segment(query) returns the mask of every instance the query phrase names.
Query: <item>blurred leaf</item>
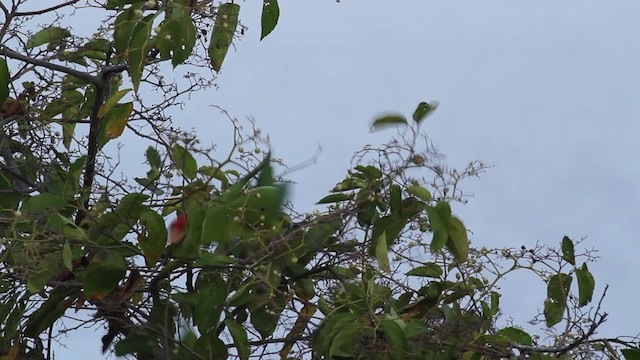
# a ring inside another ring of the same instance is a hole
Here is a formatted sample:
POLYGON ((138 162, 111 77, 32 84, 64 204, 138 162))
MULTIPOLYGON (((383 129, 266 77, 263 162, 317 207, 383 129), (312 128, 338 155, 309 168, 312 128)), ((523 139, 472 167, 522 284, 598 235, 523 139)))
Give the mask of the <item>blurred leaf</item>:
POLYGON ((593 276, 589 271, 586 263, 583 263, 582 267, 575 270, 576 274, 579 292, 579 299, 578 306, 581 307, 586 305, 591 302, 595 286, 595 280, 593 276))
POLYGON ((65 266, 68 270, 73 270, 72 261, 72 252, 69 244, 66 240, 63 246, 63 253, 62 251, 63 262, 65 266))
POLYGON ((240 359, 243 360, 247 360, 251 354, 248 339, 246 330, 242 326, 242 325, 230 319, 226 319, 225 323, 231 334, 240 359))
POLYGON ((274 313, 266 308, 260 308, 251 312, 251 317, 250 322, 260 334, 263 339, 268 337, 272 335, 278 323, 280 317, 278 313, 274 313))
POLYGON ((118 91, 115 93, 101 105, 98 114, 99 117, 103 117, 113 108, 117 105, 118 101, 122 99, 125 95, 131 91, 131 89, 125 89, 118 91))
POLYGON ((129 102, 124 104, 118 104, 107 113, 103 119, 99 140, 100 147, 104 146, 107 142, 120 136, 123 132, 129 120, 129 118, 133 110, 133 103, 129 102))
POLYGON ((147 266, 153 267, 157 263, 165 249, 168 235, 164 220, 159 214, 154 211, 150 210, 143 213, 140 218, 141 225, 146 230, 146 234, 141 235, 139 238, 139 245, 145 258, 147 266))
POLYGON ((278 22, 279 16, 279 6, 277 0, 264 0, 263 3, 262 15, 261 24, 261 36, 260 40, 264 39, 268 35, 271 33, 276 26, 278 22))
POLYGON ((435 111, 439 104, 437 101, 432 101, 431 103, 423 102, 420 103, 417 107, 413 114, 413 118, 416 123, 420 123, 428 116, 435 111))
POLYGON ((224 267, 234 263, 237 261, 233 258, 222 254, 214 253, 204 253, 199 259, 194 262, 194 267, 224 267))
POLYGON ((218 8, 218 14, 216 18, 208 50, 211 64, 213 69, 219 72, 230 45, 231 45, 238 21, 238 16, 240 8, 240 5, 232 3, 226 3, 220 5, 218 8))
POLYGON ((429 201, 433 198, 432 197, 431 193, 425 188, 421 186, 413 185, 411 185, 406 188, 409 193, 416 196, 422 200, 425 201, 429 201))
POLYGON ((508 327, 498 331, 497 334, 502 335, 508 338, 513 342, 519 344, 530 346, 532 345, 532 339, 530 335, 526 332, 518 328, 512 327, 508 327))
POLYGON ((390 272, 391 271, 389 263, 388 254, 388 249, 385 232, 382 232, 378 238, 376 246, 375 251, 376 258, 381 269, 386 272, 390 272))
POLYGON ((205 217, 205 211, 201 210, 193 211, 193 210, 189 212, 188 221, 187 232, 184 239, 176 247, 172 254, 176 258, 185 260, 192 259, 197 259, 201 256, 202 248, 202 236, 203 224, 205 217))
POLYGON ((152 168, 157 169, 161 168, 162 162, 160 156, 160 155, 156 149, 150 146, 149 146, 146 151, 146 158, 152 168))
POLYGON ((409 357, 406 354, 408 353, 408 343, 404 331, 396 321, 390 320, 384 320, 380 323, 382 328, 385 336, 391 345, 393 359, 405 359, 409 357))
POLYGON ((0 57, 0 107, 2 106, 9 95, 9 84, 10 76, 6 60, 0 57))
POLYGON ((50 26, 39 31, 32 35, 28 40, 26 45, 26 49, 34 48, 35 47, 52 42, 55 42, 71 36, 71 34, 69 30, 60 27, 50 26))
POLYGON ((115 356, 122 356, 135 353, 142 354, 148 354, 152 353, 156 343, 154 338, 149 335, 141 333, 131 333, 124 339, 115 344, 115 356))
POLYGON ((114 250, 102 250, 95 253, 85 272, 84 281, 84 296, 88 299, 94 298, 101 299, 108 295, 111 291, 115 289, 119 281, 123 279, 126 272, 127 266, 123 256, 114 250))
POLYGON ((562 254, 562 258, 570 264, 575 266, 575 258, 574 245, 572 241, 569 237, 565 236, 564 236, 562 240, 562 246, 561 244, 562 254))
POLYGON ((66 287, 58 287, 51 292, 48 299, 43 302, 37 310, 29 315, 24 330, 24 335, 32 338, 36 338, 43 332, 54 324, 56 320, 63 316, 65 312, 77 298, 79 294, 78 290, 66 287))
POLYGON ((172 159, 174 162, 177 168, 181 170, 186 178, 192 180, 196 177, 198 168, 197 167, 197 163, 195 159, 190 152, 180 145, 176 143, 171 150, 172 159))
POLYGON ((372 131, 381 130, 392 126, 401 125, 408 125, 407 119, 403 115, 397 114, 392 115, 388 115, 377 118, 373 121, 372 126, 372 131))
POLYGON ((61 97, 53 100, 44 109, 43 113, 46 117, 51 118, 64 112, 65 110, 77 105, 82 104, 84 100, 84 95, 76 90, 64 90, 61 97))
POLYGON ((466 229, 463 223, 459 219, 455 217, 450 217, 447 227, 449 238, 446 244, 447 248, 454 255, 455 259, 459 264, 467 260, 469 247, 469 243, 466 229))
POLYGON ((347 201, 353 199, 354 194, 352 193, 347 194, 343 193, 339 193, 335 194, 331 194, 327 196, 326 196, 317 202, 316 204, 323 204, 340 202, 347 201))
POLYGON ((625 360, 640 360, 640 349, 630 348, 626 348, 628 349, 622 349, 621 351, 624 356, 625 360))
POLYGON ((224 171, 218 168, 210 166, 201 166, 198 170, 198 172, 210 178, 219 180, 222 184, 222 188, 224 189, 228 187, 229 185, 229 181, 224 171))
POLYGON ((406 273, 406 275, 411 276, 429 277, 436 278, 440 278, 443 273, 443 268, 438 265, 434 263, 430 262, 422 266, 417 267, 413 269, 406 273))

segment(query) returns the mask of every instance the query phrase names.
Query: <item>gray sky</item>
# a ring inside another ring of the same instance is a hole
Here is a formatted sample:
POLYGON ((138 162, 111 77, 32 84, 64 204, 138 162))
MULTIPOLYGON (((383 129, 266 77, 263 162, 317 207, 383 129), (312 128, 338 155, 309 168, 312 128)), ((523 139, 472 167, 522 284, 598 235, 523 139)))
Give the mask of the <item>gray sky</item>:
MULTIPOLYGON (((236 116, 253 116, 264 131, 270 135, 276 154, 292 165, 310 158, 319 144, 324 148, 317 165, 296 173, 295 202, 304 208, 323 196, 344 174, 352 153, 364 144, 384 142, 394 131, 368 134, 371 117, 382 111, 401 111, 409 115, 420 101, 438 99, 441 106, 423 127, 451 165, 462 167, 471 159, 496 165, 479 180, 467 181, 462 187, 476 196, 468 204, 454 209, 473 233, 474 246, 530 246, 538 242, 557 246, 565 234, 575 239, 588 236, 579 248, 599 248, 601 260, 589 266, 596 279, 599 297, 605 283, 611 285, 604 305, 611 318, 602 328, 607 335, 639 333, 640 311, 637 306, 640 243, 637 234, 640 194, 640 169, 636 157, 640 152, 640 70, 640 3, 632 1, 539 1, 526 3, 510 1, 403 2, 343 0, 340 4, 332 1, 281 1, 281 19, 274 33, 259 43, 259 5, 244 3, 240 16, 251 29, 225 61, 220 77, 220 89, 193 101, 187 110, 195 111, 209 104, 221 105, 236 116)), ((546 292, 542 283, 533 288, 522 283, 533 278, 518 278, 504 286, 503 310, 521 323, 540 310, 546 292)), ((224 135, 210 116, 189 120, 215 139, 224 135)))
MULTIPOLYGON (((222 118, 208 105, 220 105, 237 117, 252 116, 271 138, 275 154, 291 165, 310 159, 320 144, 323 150, 317 164, 291 175, 298 182, 293 199, 301 208, 309 208, 344 176, 352 154, 366 143, 383 143, 394 131, 369 134, 371 117, 383 111, 400 111, 410 115, 419 101, 437 99, 441 106, 423 127, 452 166, 462 167, 472 159, 496 165, 479 179, 463 183, 464 190, 476 196, 466 205, 453 207, 471 231, 474 246, 531 246, 537 242, 558 246, 564 234, 576 239, 588 236, 580 248, 599 248, 601 260, 589 266, 596 279, 598 297, 606 283, 611 285, 604 306, 611 318, 603 327, 602 336, 639 333, 640 310, 637 306, 640 243, 637 234, 640 194, 640 169, 635 158, 640 152, 640 70, 640 3, 636 1, 458 1, 454 2, 357 0, 321 1, 280 0, 281 19, 273 34, 259 43, 260 5, 256 2, 242 2, 241 19, 250 29, 245 39, 236 43, 237 50, 228 55, 219 78, 220 89, 194 96, 175 122, 182 127, 196 127, 204 141, 227 142, 230 133, 222 118)), ((503 311, 521 324, 540 310, 546 292, 543 284, 519 276, 503 286, 503 311)), ((99 338, 85 333, 80 341, 91 341, 99 349, 99 338)))

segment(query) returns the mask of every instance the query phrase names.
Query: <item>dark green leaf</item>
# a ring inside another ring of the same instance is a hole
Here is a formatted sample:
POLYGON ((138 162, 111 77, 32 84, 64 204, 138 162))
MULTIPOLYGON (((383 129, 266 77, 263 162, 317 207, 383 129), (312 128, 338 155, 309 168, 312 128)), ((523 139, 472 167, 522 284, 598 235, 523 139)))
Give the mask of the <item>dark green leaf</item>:
POLYGON ((336 194, 329 194, 331 195, 326 196, 317 202, 316 204, 322 204, 333 203, 351 200, 355 196, 351 193, 347 194, 343 193, 338 193, 336 194))
POLYGON ((407 358, 406 354, 408 349, 408 343, 404 332, 401 326, 394 320, 384 320, 380 323, 386 338, 391 345, 393 359, 403 359, 407 358))
POLYGON ((413 114, 413 118, 416 123, 420 123, 428 116, 435 111, 438 106, 438 102, 436 101, 432 101, 431 103, 421 102, 417 107, 413 114))
POLYGON ((212 67, 215 71, 220 71, 223 61, 232 42, 237 25, 240 5, 232 3, 226 3, 220 5, 218 8, 218 13, 215 22, 208 50, 212 67))
POLYGON ((237 261, 233 258, 222 254, 214 253, 205 253, 194 263, 194 267, 223 267, 234 263, 237 261))
POLYGON ((391 126, 400 125, 408 125, 406 118, 402 115, 398 114, 388 115, 377 118, 373 121, 372 126, 372 131, 384 129, 391 126))
POLYGON ((138 333, 132 333, 123 340, 119 341, 115 346, 115 356, 123 356, 128 354, 132 354, 136 353, 141 354, 148 354, 152 353, 156 343, 153 337, 146 334, 138 333))
POLYGON ((146 233, 139 237, 140 247, 145 257, 147 265, 151 267, 155 265, 160 258, 165 248, 168 235, 164 220, 157 212, 150 210, 143 213, 140 218, 141 224, 146 231, 146 233))
POLYGON ((144 6, 144 1, 138 1, 117 17, 114 24, 114 48, 116 52, 116 55, 119 60, 127 60, 129 45, 131 41, 134 29, 141 18, 138 13, 144 6))
POLYGON ((197 163, 195 159, 188 150, 181 146, 175 143, 171 151, 172 158, 177 168, 181 170, 186 178, 192 180, 196 177, 198 168, 197 167, 197 163))
POLYGON ((565 236, 564 236, 562 240, 562 246, 561 244, 562 254, 562 258, 569 263, 575 266, 575 258, 574 245, 572 241, 569 237, 565 236))
POLYGON ((530 346, 532 345, 532 339, 530 335, 524 331, 518 328, 512 327, 508 327, 498 331, 497 333, 504 336, 508 338, 513 342, 518 344, 530 346))
POLYGON ((24 335, 28 337, 34 338, 38 337, 41 333, 53 325, 56 320, 63 316, 69 306, 78 298, 79 294, 78 290, 65 287, 57 287, 50 295, 48 299, 44 301, 36 311, 29 315, 29 317, 25 325, 24 335))
POLYGON ((0 58, 0 106, 2 106, 9 95, 9 84, 10 76, 7 64, 5 59, 0 58))
POLYGON ((251 312, 251 323, 260 334, 263 338, 267 338, 272 335, 278 323, 279 318, 279 314, 274 313, 266 308, 260 308, 251 312))
POLYGON ((162 163, 159 152, 154 148, 150 146, 149 146, 147 150, 146 151, 146 156, 147 160, 152 168, 157 169, 161 167, 162 163))
POLYGON ((262 15, 261 24, 262 31, 260 40, 264 39, 264 38, 271 33, 276 26, 279 18, 279 6, 277 0, 264 0, 263 3, 262 15))
POLYGON ((547 297, 557 302, 561 303, 565 303, 571 287, 572 280, 571 276, 563 273, 559 273, 550 277, 549 282, 547 288, 547 297))
POLYGON ((550 299, 546 299, 544 303, 544 314, 546 322, 547 327, 551 327, 562 321, 564 311, 566 307, 565 303, 557 303, 550 299))
POLYGON ((246 330, 242 326, 242 325, 230 319, 226 319, 225 323, 231 334, 234 341, 234 344, 238 352, 239 358, 242 360, 247 360, 250 355, 250 351, 247 334, 246 330))
POLYGON ((118 282, 124 278, 127 267, 124 257, 114 250, 101 250, 94 255, 87 268, 84 278, 84 290, 85 298, 89 299, 93 298, 102 299, 117 287, 118 282))
POLYGON ((429 262, 425 265, 417 267, 413 269, 406 273, 406 275, 411 276, 429 277, 436 278, 440 278, 443 273, 442 267, 434 263, 429 262))
POLYGON ((72 35, 69 30, 60 27, 50 26, 39 31, 31 36, 28 40, 26 46, 27 49, 33 48, 47 43, 54 42, 61 40, 72 35))
POLYGON ((622 349, 621 351, 624 356, 625 360, 640 360, 640 349, 630 348, 626 349, 622 349))
POLYGON ((589 271, 585 262, 581 268, 576 269, 576 275, 578 284, 579 294, 579 299, 578 306, 581 307, 586 305, 591 302, 594 290, 595 284, 595 280, 593 276, 589 271))

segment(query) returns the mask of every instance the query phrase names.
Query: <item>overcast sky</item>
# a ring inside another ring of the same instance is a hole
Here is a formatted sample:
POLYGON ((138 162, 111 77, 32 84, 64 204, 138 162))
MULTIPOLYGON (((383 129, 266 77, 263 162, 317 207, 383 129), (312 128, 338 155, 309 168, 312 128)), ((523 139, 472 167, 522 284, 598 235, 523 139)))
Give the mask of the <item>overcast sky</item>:
MULTIPOLYGON (((640 243, 637 233, 640 214, 640 168, 637 158, 640 151, 640 3, 636 1, 458 1, 454 2, 414 1, 280 1, 281 15, 276 31, 259 43, 259 5, 244 2, 240 17, 251 29, 226 60, 219 78, 220 90, 204 94, 190 103, 187 110, 195 116, 188 121, 204 129, 201 136, 221 137, 216 120, 197 111, 210 104, 221 105, 237 117, 252 116, 266 133, 270 134, 276 155, 293 165, 312 157, 319 143, 323 148, 318 164, 292 175, 298 182, 293 200, 304 208, 323 196, 346 172, 352 153, 367 143, 382 143, 393 131, 369 134, 371 117, 383 111, 401 111, 409 115, 420 101, 437 99, 441 106, 423 127, 452 166, 462 167, 471 159, 496 165, 479 180, 466 181, 462 188, 476 196, 467 205, 454 207, 472 233, 474 246, 530 246, 538 242, 557 246, 564 235, 588 238, 579 248, 599 248, 601 260, 589 267, 596 277, 598 297, 606 284, 611 284, 604 306, 611 318, 602 329, 608 335, 639 333, 640 311, 637 305, 640 243)), ((546 291, 542 283, 531 289, 525 276, 505 285, 504 312, 522 322, 541 310, 546 291)))
MULTIPOLYGON (((637 305, 640 243, 637 234, 640 212, 640 167, 636 158, 640 152, 640 2, 634 1, 448 1, 320 1, 280 0, 280 23, 269 37, 259 43, 260 3, 252 1, 242 3, 241 20, 251 29, 227 57, 219 78, 220 89, 195 95, 175 121, 185 128, 196 127, 205 142, 227 142, 230 135, 223 119, 208 105, 219 105, 238 118, 251 116, 272 139, 275 155, 293 165, 310 159, 320 145, 323 149, 317 164, 291 175, 297 183, 293 200, 300 208, 309 208, 343 177, 353 153, 367 143, 383 143, 394 131, 369 134, 369 125, 374 115, 384 111, 400 111, 410 115, 419 101, 439 100, 440 107, 423 128, 453 166, 463 167, 471 159, 496 165, 479 179, 465 182, 462 189, 476 196, 466 205, 453 208, 472 232, 473 245, 493 247, 533 245, 537 242, 557 246, 564 234, 576 239, 588 237, 577 249, 597 247, 601 260, 589 266, 597 281, 597 298, 607 283, 611 286, 603 306, 610 315, 601 335, 633 335, 639 332, 640 310, 637 305)), ((504 284, 503 312, 521 324, 541 310, 546 291, 544 285, 523 276, 504 284)), ((99 349, 99 339, 91 338, 99 349)))

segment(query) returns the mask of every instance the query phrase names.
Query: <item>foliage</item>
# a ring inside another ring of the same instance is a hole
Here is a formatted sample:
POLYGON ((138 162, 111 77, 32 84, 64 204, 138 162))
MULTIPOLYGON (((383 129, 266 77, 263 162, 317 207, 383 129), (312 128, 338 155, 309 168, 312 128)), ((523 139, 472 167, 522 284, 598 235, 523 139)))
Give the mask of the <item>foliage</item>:
MULTIPOLYGON (((234 141, 226 157, 214 158, 212 148, 202 147, 194 135, 171 126, 170 112, 188 94, 212 86, 227 52, 235 38, 245 33, 239 17, 244 4, 180 0, 111 0, 85 5, 73 0, 29 11, 25 1, 13 0, 11 5, 0 3, 5 18, 0 31, 0 257, 0 355, 2 359, 50 359, 52 343, 69 331, 86 331, 88 325, 103 324, 102 350, 143 359, 220 359, 229 357, 413 359, 586 358, 639 358, 638 339, 596 337, 596 329, 607 319, 600 302, 593 304, 595 281, 586 264, 594 259, 592 252, 576 250, 580 242, 564 237, 558 250, 551 247, 488 249, 471 246, 466 227, 451 208, 467 200, 458 185, 465 178, 478 176, 487 167, 477 161, 460 170, 446 168, 420 132, 425 120, 437 107, 437 102, 420 102, 410 119, 398 113, 379 116, 372 124, 374 131, 395 125, 399 135, 383 146, 365 148, 354 156, 352 167, 312 213, 297 213, 288 201, 289 182, 276 174, 281 163, 268 152, 269 144, 257 128, 245 134, 240 123, 224 112, 235 128, 234 141), (499 283, 516 270, 534 274, 547 288, 540 318, 533 320, 542 327, 544 337, 501 320, 499 283), (106 146, 126 132, 147 143, 145 176, 118 177, 120 160, 106 146), (71 31, 63 11, 104 16, 101 26, 90 37, 71 31), (180 243, 167 246, 165 219, 188 213, 186 234, 180 243), (201 69, 183 73, 185 81, 176 81, 185 67, 201 69), (49 24, 31 32, 38 21, 49 24), (161 93, 160 97, 149 96, 149 89, 161 93)), ((263 1, 261 40, 276 28, 280 10, 276 0, 263 1)))

